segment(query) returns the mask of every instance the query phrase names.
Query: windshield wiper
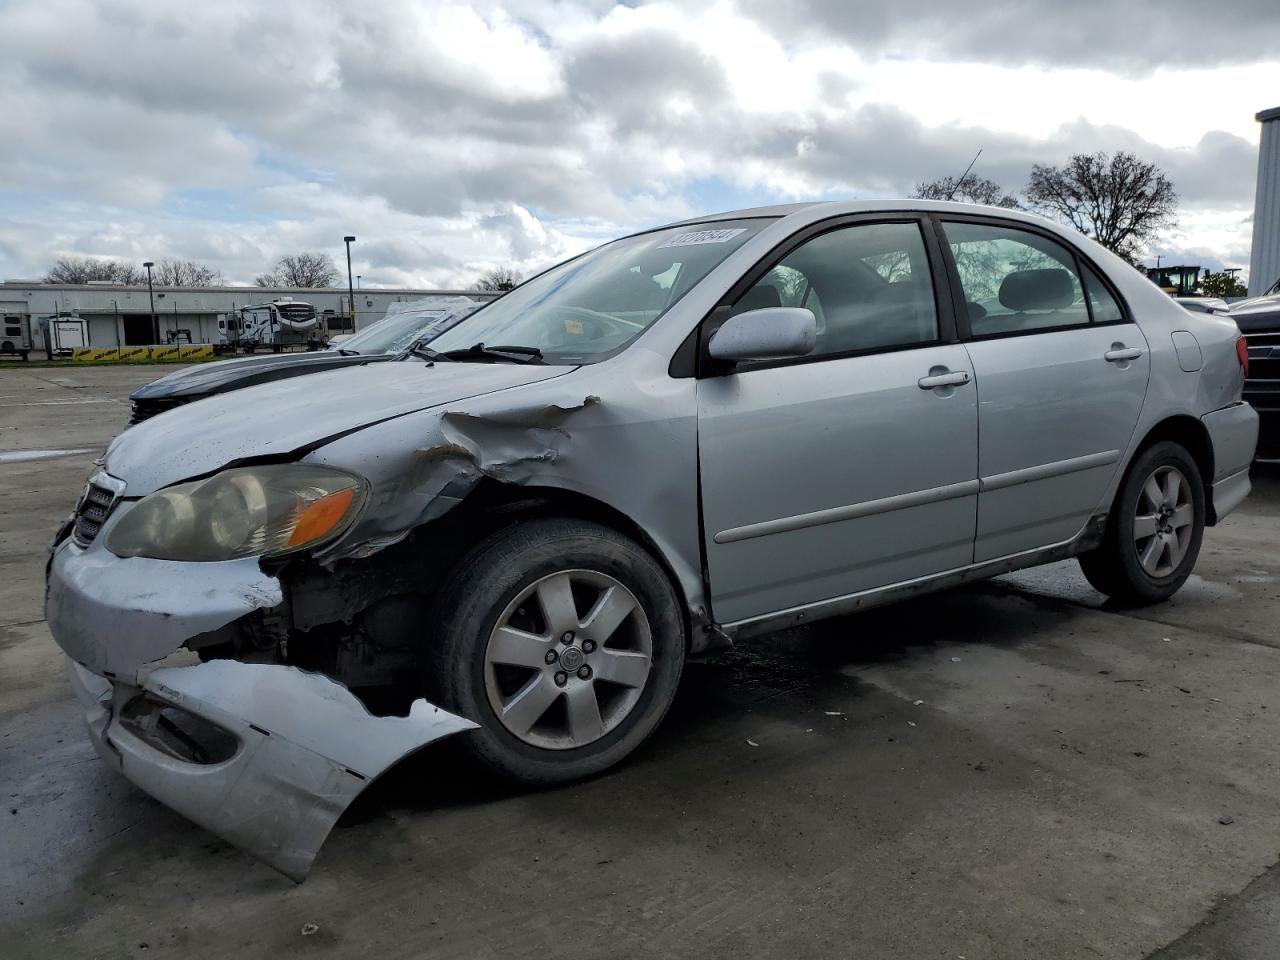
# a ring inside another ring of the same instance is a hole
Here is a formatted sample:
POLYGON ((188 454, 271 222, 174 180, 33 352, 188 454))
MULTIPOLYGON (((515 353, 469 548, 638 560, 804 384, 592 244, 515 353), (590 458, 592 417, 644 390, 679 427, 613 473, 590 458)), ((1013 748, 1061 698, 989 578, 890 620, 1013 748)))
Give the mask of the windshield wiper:
POLYGON ((440 353, 429 348, 423 342, 416 342, 401 355, 401 358, 410 355, 432 362, 443 360, 448 361, 454 359, 447 354, 440 353))
POLYGON ((528 364, 543 364, 542 351, 536 347, 513 345, 496 345, 488 348, 482 343, 476 343, 470 347, 446 351, 438 355, 451 360, 462 361, 478 360, 483 361, 497 361, 528 364))

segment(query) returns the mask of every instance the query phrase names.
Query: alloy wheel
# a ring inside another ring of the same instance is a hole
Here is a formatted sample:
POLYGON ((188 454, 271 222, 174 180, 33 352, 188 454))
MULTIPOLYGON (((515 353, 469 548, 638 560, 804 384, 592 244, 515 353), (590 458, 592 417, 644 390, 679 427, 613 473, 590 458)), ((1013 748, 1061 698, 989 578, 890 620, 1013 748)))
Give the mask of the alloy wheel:
POLYGON ((527 744, 546 749, 570 749, 585 746, 607 735, 627 717, 640 699, 652 667, 653 647, 649 622, 637 597, 616 578, 591 570, 564 570, 548 575, 528 586, 507 605, 490 634, 484 659, 485 687, 489 703, 505 730, 527 744))
POLYGON ((1153 578, 1162 578, 1171 575, 1179 566, 1190 544, 1194 530, 1195 510, 1190 486, 1179 468, 1167 465, 1156 468, 1145 482, 1138 498, 1133 525, 1134 542, 1140 564, 1146 573, 1153 578))

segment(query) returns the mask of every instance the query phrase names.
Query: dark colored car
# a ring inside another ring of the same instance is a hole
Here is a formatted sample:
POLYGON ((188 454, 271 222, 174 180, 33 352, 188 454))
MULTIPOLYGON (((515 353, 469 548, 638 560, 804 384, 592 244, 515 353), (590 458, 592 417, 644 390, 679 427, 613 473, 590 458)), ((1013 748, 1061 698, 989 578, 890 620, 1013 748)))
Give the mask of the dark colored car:
POLYGON ((1232 304, 1229 314, 1247 339, 1249 363, 1247 379, 1244 386, 1243 399, 1254 407, 1261 419, 1256 458, 1263 461, 1280 461, 1280 281, 1276 282, 1264 295, 1232 304))
POLYGON ((416 344, 427 342, 482 305, 484 301, 461 297, 441 297, 394 305, 385 317, 342 342, 336 349, 304 353, 285 353, 237 358, 185 367, 158 379, 131 394, 132 408, 129 426, 135 425, 155 415, 198 399, 255 385, 344 367, 395 359, 416 344))

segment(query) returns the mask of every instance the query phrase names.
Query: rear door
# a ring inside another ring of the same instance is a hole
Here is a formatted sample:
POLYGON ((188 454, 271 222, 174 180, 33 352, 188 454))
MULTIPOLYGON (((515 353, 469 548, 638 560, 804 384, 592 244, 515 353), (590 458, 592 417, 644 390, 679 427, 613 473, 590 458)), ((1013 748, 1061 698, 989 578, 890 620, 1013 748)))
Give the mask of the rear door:
POLYGON ((977 413, 967 354, 955 338, 941 256, 927 221, 905 216, 897 221, 855 222, 817 228, 746 280, 708 323, 740 311, 769 306, 805 306, 815 313, 820 331, 814 352, 797 360, 743 363, 702 377, 698 382, 700 467, 705 546, 715 619, 728 624, 970 564, 976 519, 977 413))
POLYGON ((1147 340, 1096 269, 1054 236, 1024 224, 994 219, 941 219, 944 242, 949 253, 956 302, 966 304, 959 314, 974 372, 979 416, 978 466, 980 483, 975 561, 988 560, 1070 540, 1098 508, 1134 432, 1145 396, 1150 366, 1147 340))

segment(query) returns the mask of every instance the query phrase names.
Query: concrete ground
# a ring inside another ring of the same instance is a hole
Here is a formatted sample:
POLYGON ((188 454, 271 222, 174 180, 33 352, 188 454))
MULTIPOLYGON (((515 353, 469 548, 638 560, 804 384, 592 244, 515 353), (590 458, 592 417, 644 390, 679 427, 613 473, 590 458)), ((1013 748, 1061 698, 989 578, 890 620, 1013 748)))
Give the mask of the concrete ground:
POLYGON ((1273 958, 1280 954, 1280 686, 1280 472, 1257 471, 1253 498, 1206 538, 1196 575, 1171 603, 1137 612, 1110 609, 1070 562, 749 643, 711 663, 689 665, 677 704, 655 738, 623 767, 587 784, 538 792, 504 792, 469 779, 444 744, 421 753, 375 784, 338 825, 305 883, 297 886, 162 807, 102 766, 86 741, 41 611, 43 552, 58 520, 67 513, 96 453, 125 420, 127 392, 157 374, 148 368, 24 369, 0 367, 0 450, 86 450, 42 460, 0 459, 0 955, 7 957, 607 957, 1138 958, 1273 958))

